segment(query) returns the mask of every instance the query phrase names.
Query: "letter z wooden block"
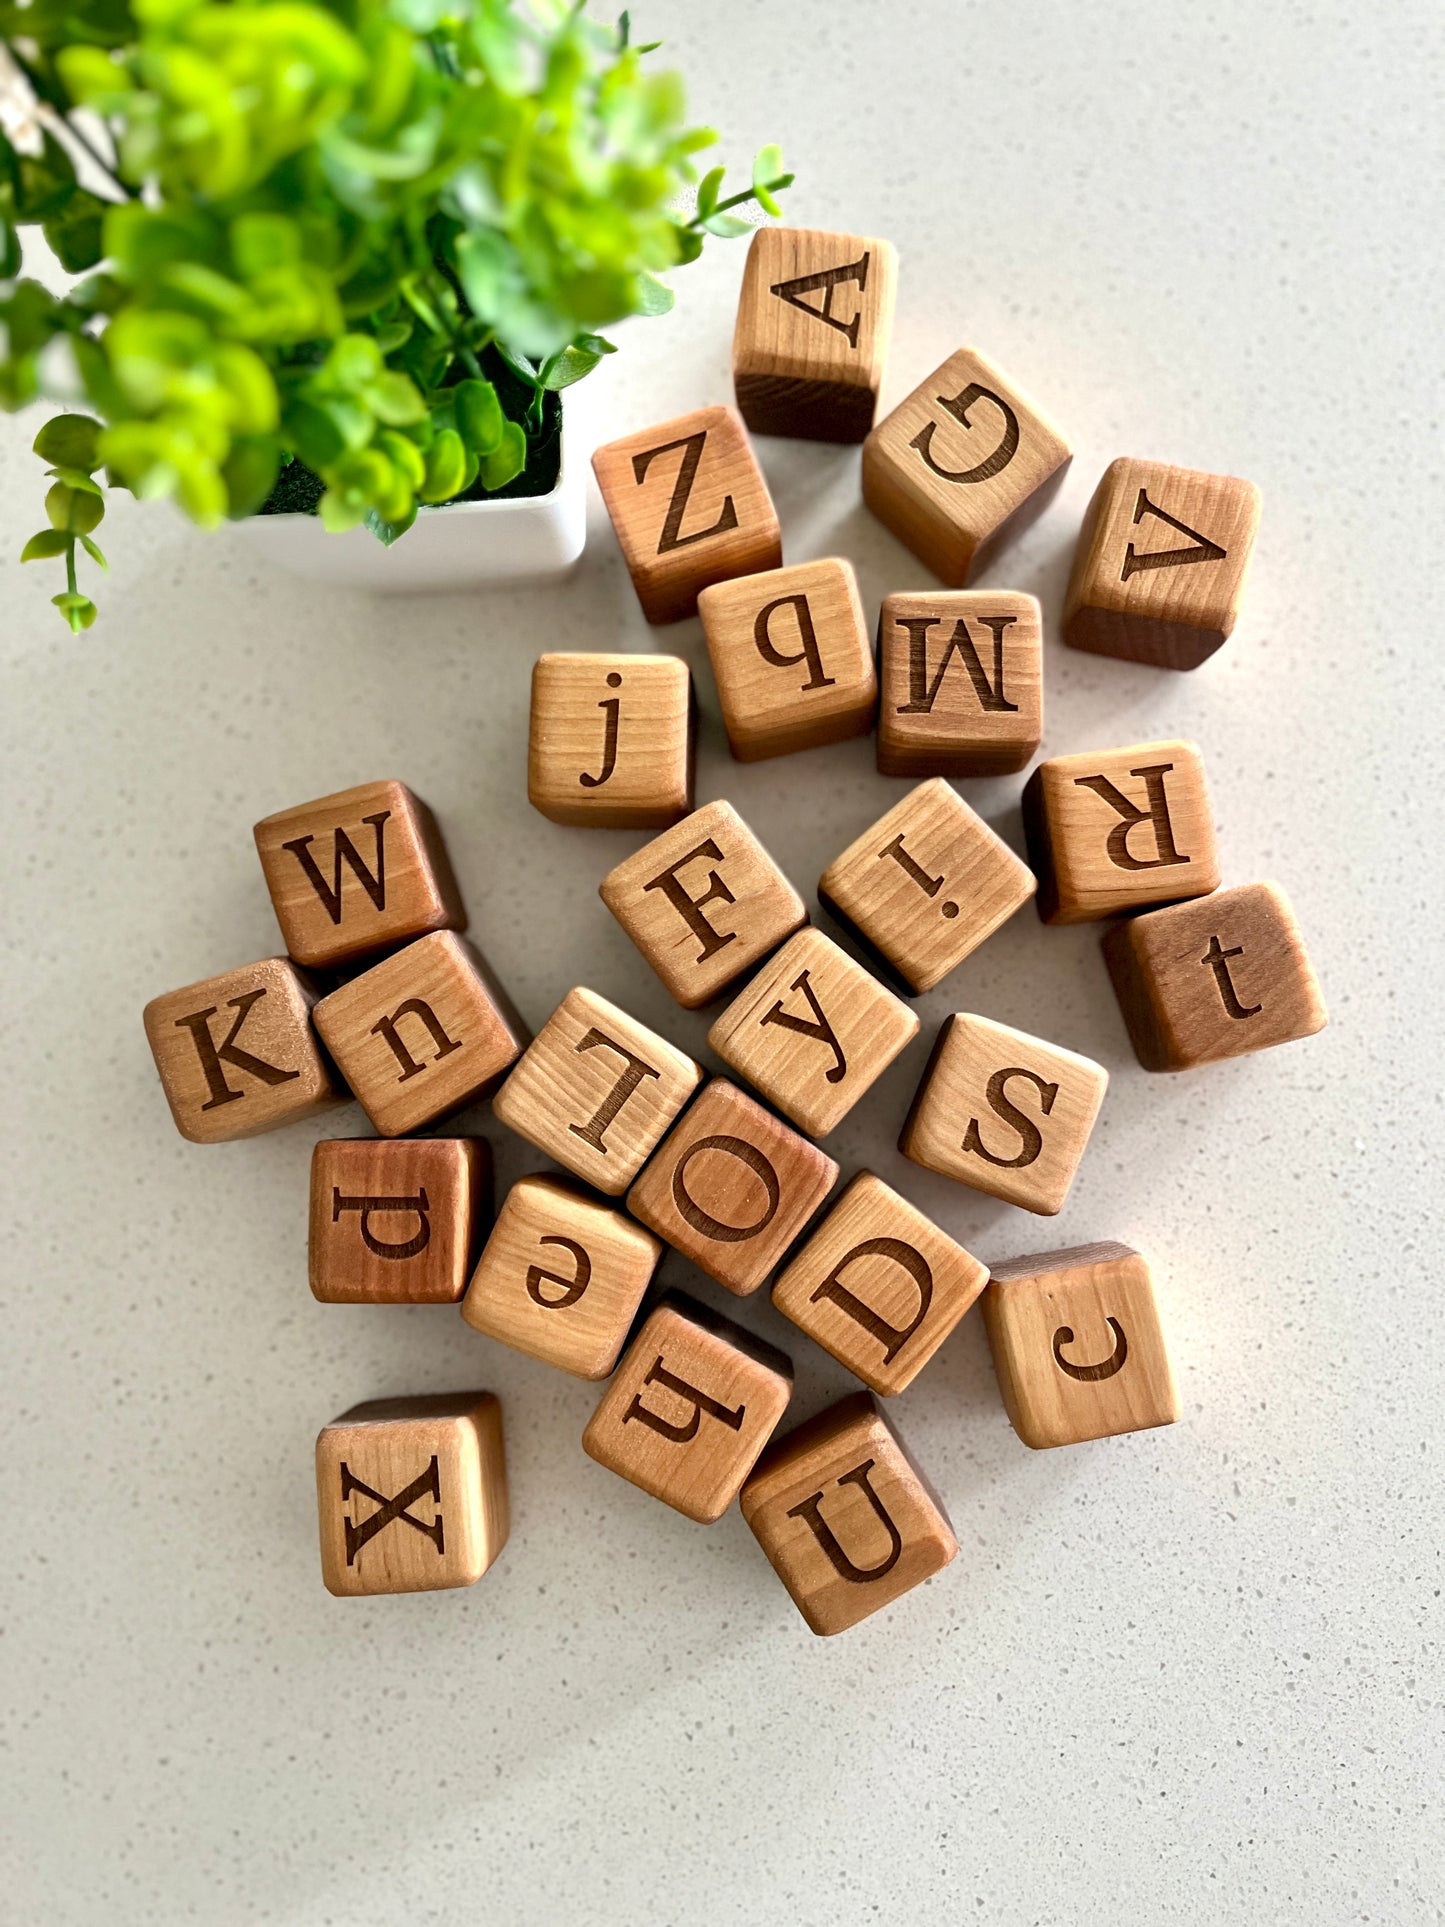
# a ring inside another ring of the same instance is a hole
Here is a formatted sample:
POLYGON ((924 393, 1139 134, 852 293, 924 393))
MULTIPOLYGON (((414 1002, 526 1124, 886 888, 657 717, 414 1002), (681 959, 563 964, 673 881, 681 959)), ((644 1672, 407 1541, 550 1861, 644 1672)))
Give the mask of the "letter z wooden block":
POLYGON ((309 1280, 314 1297, 328 1303, 457 1303, 462 1297, 490 1215, 492 1160, 487 1142, 473 1138, 407 1140, 355 1139, 321 1141, 313 1149, 310 1186, 309 1280))
POLYGON ((1012 773, 1025 767, 1039 746, 1043 725, 1042 631, 1039 604, 1033 596, 1003 591, 957 591, 928 594, 894 594, 883 601, 878 627, 881 695, 877 747, 877 769, 887 776, 973 777, 1012 773))
POLYGON ((528 774, 528 798, 538 811, 558 824, 583 827, 658 829, 672 824, 691 810, 694 754, 693 705, 690 671, 681 659, 660 655, 543 653, 532 673, 528 774))

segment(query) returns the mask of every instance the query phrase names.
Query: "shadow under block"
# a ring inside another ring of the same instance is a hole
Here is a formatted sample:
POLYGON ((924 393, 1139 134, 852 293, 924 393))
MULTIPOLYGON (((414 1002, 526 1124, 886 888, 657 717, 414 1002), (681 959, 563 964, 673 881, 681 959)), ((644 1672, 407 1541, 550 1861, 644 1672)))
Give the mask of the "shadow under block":
POLYGON ((820 930, 800 930, 774 955, 713 1024, 707 1040, 714 1053, 803 1131, 815 1138, 828 1134, 919 1032, 918 1016, 820 930))
POLYGON ((628 1194, 627 1209, 723 1287, 739 1297, 753 1293, 767 1280, 836 1182, 839 1167, 820 1150, 726 1080, 712 1079, 673 1129, 628 1194))
POLYGON ((772 1290, 773 1306, 880 1396, 901 1393, 913 1381, 977 1299, 987 1280, 987 1268, 902 1196, 866 1170, 853 1179, 779 1277, 772 1290))
POLYGON ((821 902, 916 994, 932 989, 1035 893, 1035 875, 942 778, 920 783, 830 864, 817 885, 821 902))
POLYGON ((507 1195, 463 1301, 460 1314, 469 1326, 493 1339, 582 1379, 601 1380, 612 1372, 662 1251, 661 1241, 619 1211, 592 1198, 570 1181, 539 1175, 521 1178, 507 1195))
POLYGON ((958 1014, 946 1019, 899 1139, 899 1149, 914 1163, 1040 1215, 1057 1215, 1064 1203, 1098 1115, 1108 1083, 1108 1072, 1090 1059, 979 1016, 958 1014))
POLYGON ((848 1396, 768 1447, 742 1489, 742 1515, 813 1633, 823 1635, 842 1633, 948 1566, 958 1552, 957 1540, 941 1503, 869 1393, 848 1396))
POLYGON ((961 348, 868 434, 862 456, 862 489, 866 506, 949 587, 963 587, 977 555, 1068 462, 1072 453, 1062 434, 1043 412, 994 365, 971 349, 961 348))
POLYGON ((431 810, 400 781, 382 781, 359 786, 269 816, 254 826, 253 835, 272 903, 290 957, 304 966, 331 969, 351 964, 436 930, 467 928, 467 918, 438 826, 431 810))
POLYGON ((490 1215, 492 1162, 489 1144, 477 1138, 351 1139, 320 1141, 314 1146, 310 1178, 309 1281, 314 1298, 327 1303, 456 1303, 462 1298, 490 1215))
POLYGON ((595 1461, 699 1523, 715 1522, 730 1506, 789 1402, 793 1370, 787 1357, 729 1321, 680 1296, 669 1296, 648 1316, 586 1428, 582 1447, 595 1461))
POLYGON ((720 405, 703 408, 601 446, 592 457, 594 471, 646 620, 657 625, 696 614, 698 593, 712 583, 780 566, 782 555, 779 524, 768 489, 740 419, 733 409, 720 405))
POLYGON ((546 653, 538 658, 532 673, 527 792, 532 806, 555 823, 580 827, 657 829, 669 826, 692 810, 694 756, 694 710, 690 672, 682 659, 661 655, 546 653))
POLYGON ((312 1116, 346 1099, 312 1028, 311 1013, 317 996, 305 975, 286 958, 271 958, 249 964, 150 1000, 142 1013, 146 1034, 175 1124, 183 1137, 202 1145, 255 1136, 312 1116))
POLYGON ((699 609, 731 751, 736 760, 749 763, 870 733, 877 705, 877 676, 853 567, 848 561, 831 557, 709 586, 699 596, 699 609))
POLYGON ((1178 1071, 1308 1037, 1327 1027, 1328 1012, 1290 903, 1276 884, 1260 883, 1223 890, 1207 898, 1157 911, 1117 926, 1103 940, 1105 957, 1138 1060, 1149 1071, 1178 1071))
POLYGON ((601 898, 680 1006, 694 1010, 713 1000, 809 919, 804 901, 730 803, 719 799, 702 807, 614 868, 598 886, 601 898))
POLYGON ((544 1025, 493 1098, 493 1115, 529 1142, 605 1194, 618 1195, 627 1189, 703 1079, 703 1070, 693 1059, 595 992, 579 987, 571 991, 544 1025))
POLYGON ((1050 925, 1073 924, 1206 895, 1217 889, 1220 879, 1213 814, 1201 753, 1191 742, 1172 740, 1053 758, 1039 765, 1024 787, 1023 819, 1030 860, 1039 881, 1037 907, 1041 920, 1050 925))
POLYGON ((1043 726, 1042 625, 1037 598, 1022 593, 983 590, 896 594, 883 600, 878 627, 880 698, 876 767, 886 776, 974 777, 1013 773, 1025 767, 1039 747, 1043 726))
POLYGON ((371 1401, 350 1409, 321 1431, 315 1447, 322 1571, 327 1589, 339 1597, 449 1589, 475 1584, 496 1559, 508 1537, 509 1514, 500 1404, 490 1392, 469 1392, 371 1401))
POLYGON ((765 226, 754 233, 745 265, 732 350, 733 379, 738 409, 751 432, 843 443, 862 442, 873 424, 891 332, 897 281, 897 252, 888 241, 813 229, 765 226))
POLYGON ((1177 670, 1194 670, 1223 644, 1235 627, 1260 516, 1260 490, 1245 480, 1124 457, 1111 464, 1100 481, 1082 526, 1065 603, 1062 634, 1073 648, 1177 670))
POLYGON ((993 1268, 982 1306, 997 1378, 1009 1419, 1022 1442, 1037 1450, 1171 1424, 1179 1418, 1179 1404, 1146 1259, 1125 1244, 1104 1242, 1056 1252, 1023 1257, 993 1268))
POLYGON ((423 937, 331 993, 315 1006, 315 1024, 377 1132, 386 1137, 401 1137, 490 1093, 526 1045, 526 1031, 475 948, 453 932, 439 932, 423 937))

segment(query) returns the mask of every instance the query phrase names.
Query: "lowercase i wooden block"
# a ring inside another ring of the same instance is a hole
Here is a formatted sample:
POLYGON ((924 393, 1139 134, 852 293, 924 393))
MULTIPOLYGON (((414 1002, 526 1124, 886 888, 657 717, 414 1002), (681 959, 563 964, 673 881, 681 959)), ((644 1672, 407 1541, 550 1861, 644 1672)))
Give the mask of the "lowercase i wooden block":
POLYGON ((507 1195, 462 1304, 461 1316, 473 1329, 578 1377, 594 1381, 607 1377, 615 1365, 662 1250, 661 1242, 618 1210, 605 1206, 572 1181, 539 1175, 521 1178, 507 1195))
POLYGON ((1074 648, 1179 670, 1195 669, 1221 646, 1235 627, 1260 514, 1261 496, 1255 485, 1241 479, 1128 458, 1114 461, 1101 479, 1082 527, 1065 605, 1063 636, 1074 648))
POLYGON ((212 1143, 260 1135, 331 1107, 346 1096, 313 1032, 310 1017, 316 994, 307 977, 285 958, 272 958, 249 964, 153 999, 142 1013, 146 1034, 177 1129, 193 1143, 212 1143))
POLYGON ((897 253, 888 241, 817 230, 765 226, 754 234, 746 261, 733 346, 733 378, 739 411, 752 432, 844 443, 862 442, 873 423, 892 325, 897 273, 897 253))
POLYGON ((587 827, 658 829, 672 824, 691 810, 694 754, 693 703, 689 667, 678 658, 659 655, 543 653, 532 674, 528 774, 528 799, 543 815, 560 824, 587 827))
POLYGON ((771 1293, 774 1306, 880 1396, 893 1396, 909 1385, 977 1299, 987 1280, 987 1269, 902 1196, 866 1170, 853 1179, 779 1277, 771 1293))
POLYGON ((736 411, 713 405, 603 445, 592 456, 597 479, 646 619, 657 625, 695 614, 699 591, 714 582, 779 566, 782 554, 778 520, 765 482, 736 411))
POLYGON ((701 808, 614 868, 598 887, 602 899, 681 1007, 695 1010, 713 999, 808 920, 803 900, 731 804, 720 799, 701 808))
POLYGON ((869 1394, 861 1392, 843 1400, 769 1446, 741 1491, 742 1514, 812 1632, 821 1635, 839 1634, 950 1565, 959 1547, 940 1501, 869 1394))
POLYGON ((1172 740, 1054 758, 1038 766, 1024 788, 1023 817, 1031 863, 1039 879, 1037 908, 1045 924, 1072 924, 1207 894, 1217 889, 1220 878, 1212 810, 1201 754, 1193 743, 1172 740))
POLYGON ((910 989, 920 994, 932 988, 1031 897, 1037 885, 1032 872, 943 779, 933 779, 917 786, 849 847, 825 871, 818 884, 820 902, 910 989))
POLYGON ((707 1042, 722 1060, 810 1136, 822 1137, 833 1129, 919 1031, 919 1018, 822 932, 804 928, 782 947, 711 1027, 707 1042))
POLYGON ((763 1284, 836 1182, 839 1167, 818 1149, 724 1079, 712 1079, 674 1127, 627 1196, 630 1212, 736 1296, 748 1295, 763 1284))
POLYGON ((1224 890, 1202 900, 1156 911, 1118 926, 1105 937, 1104 953, 1139 1062, 1149 1071, 1177 1071, 1307 1037, 1323 1029, 1328 1021, 1326 1006, 1289 900, 1276 884, 1260 883, 1224 890))
POLYGON ((377 1131, 385 1137, 401 1137, 490 1093, 525 1047, 527 1033, 476 949, 453 932, 437 932, 420 939, 323 998, 314 1011, 316 1026, 377 1131))
POLYGON ((1040 505, 1039 491, 1068 463, 1071 451, 1062 434, 1041 410, 984 357, 965 347, 954 354, 869 434, 863 449, 862 488, 867 507, 949 587, 964 586, 979 550, 998 536, 1032 497, 1040 505))
POLYGON ((731 751, 737 761, 752 762, 869 733, 877 704, 877 678, 853 569, 849 562, 835 557, 715 584, 700 593, 699 607, 731 751))
POLYGON ((313 1150, 310 1185, 309 1277, 314 1297, 328 1303, 457 1303, 463 1295, 490 1213, 492 1161, 488 1143, 473 1137, 404 1140, 350 1139, 318 1142, 313 1150))
POLYGON ((1100 1109, 1109 1074, 1092 1060, 980 1016, 957 1014, 946 1020, 899 1140, 899 1147, 913 1162, 1040 1215, 1055 1215, 1062 1208, 1100 1109))
POLYGON ((1105 1242, 1052 1253, 1023 1257, 994 1268, 982 1304, 998 1382, 1011 1423, 1024 1443, 1037 1450, 1171 1424, 1179 1418, 1179 1404, 1146 1260, 1122 1243, 1105 1242))
POLYGON ((1027 766, 1042 738, 1042 634, 1039 604, 1033 596, 1005 591, 942 591, 931 594, 895 594, 884 599, 878 624, 881 693, 876 762, 882 775, 968 777, 1012 773, 1027 766))
POLYGON ((496 1559, 508 1536, 509 1515, 500 1405, 489 1392, 470 1392, 367 1402, 350 1409, 321 1432, 315 1448, 323 1580, 333 1595, 348 1596, 437 1590, 473 1585, 496 1559))
POLYGON ((465 930, 468 921, 436 821, 430 809, 401 782, 383 781, 363 785, 271 815, 254 826, 253 835, 272 902, 290 955, 302 965, 330 969, 350 964, 438 929, 465 930))
POLYGON ((513 1130, 604 1193, 615 1196, 626 1190, 704 1077, 694 1060, 595 992, 579 987, 569 993, 525 1052, 493 1099, 494 1114, 513 1130))
POLYGON ((628 1350, 584 1433, 583 1449, 600 1464, 697 1522, 714 1523, 731 1504, 787 1405, 792 1390, 792 1367, 785 1355, 685 1297, 669 1296, 651 1313, 628 1350))

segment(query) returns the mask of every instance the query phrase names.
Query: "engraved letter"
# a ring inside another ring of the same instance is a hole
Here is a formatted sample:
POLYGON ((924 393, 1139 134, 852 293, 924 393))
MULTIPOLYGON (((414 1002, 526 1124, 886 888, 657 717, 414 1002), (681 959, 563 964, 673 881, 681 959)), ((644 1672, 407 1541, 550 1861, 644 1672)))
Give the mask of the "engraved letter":
POLYGON ((1140 809, 1121 792, 1111 780, 1102 775, 1074 779, 1075 785, 1088 788, 1112 807, 1123 820, 1111 827, 1107 841, 1108 854, 1115 866, 1131 871, 1189 863, 1191 858, 1179 853, 1174 842, 1163 776, 1175 766, 1167 764, 1130 770, 1130 776, 1144 778, 1148 800, 1148 809, 1140 809), (1146 821, 1151 821, 1154 831, 1156 855, 1141 859, 1130 852, 1129 839, 1132 829, 1146 821))
POLYGON ((877 853, 879 858, 892 858, 929 898, 934 897, 943 886, 943 876, 934 877, 918 864, 904 848, 904 838, 901 832, 887 845, 877 853))
POLYGON ((732 495, 726 496, 717 520, 712 526, 684 536, 681 527, 702 455, 708 431, 701 430, 691 435, 633 456, 634 479, 640 485, 645 479, 649 466, 655 457, 675 449, 683 449, 678 473, 656 553, 660 555, 711 536, 738 528, 738 519, 732 495))
POLYGON ((1227 551, 1184 523, 1150 502, 1145 489, 1141 487, 1132 520, 1137 526, 1146 513, 1154 515, 1178 532, 1190 538, 1196 547, 1139 553, 1131 542, 1127 547, 1120 578, 1127 581, 1133 573, 1155 569, 1225 559, 1227 551))
POLYGON ((1248 1018, 1262 1011, 1262 1003, 1245 1008, 1236 993, 1229 970, 1228 959, 1244 954, 1242 946, 1223 949, 1217 934, 1211 937, 1209 949, 1200 961, 1212 968, 1222 1001, 1230 1017, 1239 1020, 1248 1018))
POLYGON ((824 1073, 826 1081, 837 1084, 847 1073, 847 1060, 834 1030, 824 1013, 811 985, 809 970, 805 968, 791 986, 792 991, 802 991, 814 1014, 815 1022, 785 1011, 780 999, 759 1021, 760 1026, 774 1025, 807 1035, 828 1046, 836 1062, 824 1073))
POLYGON ((307 878, 326 909, 333 924, 340 924, 342 915, 342 861, 349 866, 378 911, 385 909, 384 825, 392 812, 384 810, 361 820, 374 828, 376 873, 373 877, 344 829, 336 828, 333 840, 333 884, 329 887, 308 848, 315 838, 309 834, 285 843, 282 847, 296 856, 307 878))
POLYGON ((852 1562, 821 1515, 821 1491, 789 1510, 787 1516, 805 1521, 840 1578, 853 1583, 865 1583, 885 1577, 897 1563, 903 1548, 902 1536, 870 1484, 868 1475, 876 1462, 870 1458, 837 1479, 837 1485, 856 1485, 865 1495, 875 1515, 889 1536, 890 1551, 882 1561, 872 1567, 860 1568, 852 1562))
POLYGON ((429 1203, 424 1186, 416 1194, 407 1196, 343 1196, 338 1187, 333 1187, 333 1224, 338 1223, 344 1212, 360 1212, 360 1236, 366 1248, 382 1259, 402 1260, 412 1257, 426 1248, 430 1238, 429 1203), (370 1220, 373 1213, 390 1213, 400 1211, 415 1213, 419 1229, 405 1241, 383 1241, 371 1232, 370 1220))
POLYGON ((525 1283, 529 1297, 540 1307, 548 1309, 563 1309, 574 1303, 583 1295, 590 1281, 592 1266, 589 1254, 579 1243, 567 1237, 549 1234, 541 1236, 538 1241, 542 1245, 558 1246, 566 1250, 575 1259, 575 1272, 570 1280, 534 1264, 528 1268, 525 1283), (562 1295, 552 1298, 544 1296, 541 1287, 544 1282, 563 1286, 562 1295))
POLYGON ((993 636, 993 683, 988 678, 963 618, 958 620, 931 682, 928 677, 928 631, 941 617, 900 617, 898 625, 908 630, 910 701, 898 707, 896 714, 931 713, 954 652, 960 657, 980 706, 986 712, 1017 712, 1018 705, 1006 700, 1004 690, 1003 631, 1017 619, 1011 615, 980 617, 993 636))
POLYGON ((753 1145, 735 1136, 715 1135, 699 1139, 690 1146, 674 1169, 671 1188, 674 1203, 686 1223, 701 1235, 717 1242, 744 1242, 760 1234, 771 1222, 779 1207, 781 1191, 777 1173, 770 1160, 753 1145), (693 1159, 706 1151, 717 1151, 734 1157, 758 1178, 769 1200, 763 1215, 751 1225, 739 1227, 727 1224, 707 1212, 692 1198, 686 1187, 686 1172, 693 1159))
POLYGON ((996 450, 973 468, 953 472, 942 467, 932 458, 930 448, 937 424, 930 420, 908 444, 917 449, 926 466, 940 478, 958 485, 984 482, 1002 471, 1011 461, 1019 446, 1020 428, 1015 412, 1002 397, 976 383, 971 383, 954 398, 937 397, 938 403, 965 428, 969 427, 968 408, 980 399, 990 401, 1003 413, 1004 431, 996 450))
POLYGON ((1020 1153, 1010 1158, 998 1156, 989 1151, 982 1142, 977 1119, 971 1119, 962 1147, 964 1151, 978 1154, 991 1164, 1004 1169, 1024 1168, 1038 1159, 1043 1147, 1042 1134, 1032 1120, 1008 1099, 1006 1087, 1010 1078, 1021 1077, 1033 1084, 1039 1092, 1042 1115, 1050 1116, 1059 1088, 1058 1083, 1048 1083, 1034 1072, 1020 1067, 998 1070, 990 1079, 986 1089, 987 1100, 992 1109, 1019 1134, 1022 1144, 1020 1153))
POLYGON ((397 1081, 401 1082, 423 1072, 426 1066, 415 1061, 398 1032, 399 1020, 408 1015, 416 1015, 427 1028, 437 1048, 433 1062, 439 1061, 461 1047, 461 1040, 450 1039, 428 1002, 418 998, 411 998, 403 1002, 391 1016, 381 1018, 371 1029, 370 1034, 382 1036, 403 1068, 397 1081))
POLYGON ((773 666, 785 668, 807 660, 809 679, 798 686, 805 692, 835 685, 835 679, 824 674, 818 642, 806 594, 799 593, 775 599, 759 611, 754 624, 754 639, 760 655, 773 666), (784 655, 777 649, 770 636, 770 622, 775 612, 785 608, 794 609, 802 647, 797 655, 784 655))
POLYGON ((586 1125, 569 1124, 569 1131, 602 1155, 608 1155, 604 1137, 617 1115, 645 1078, 659 1079, 660 1073, 641 1058, 595 1027, 589 1030, 575 1047, 574 1055, 600 1047, 610 1050, 625 1061, 625 1068, 618 1077, 613 1087, 586 1125))
POLYGON ((697 1435, 702 1414, 706 1412, 734 1431, 740 1430, 746 1411, 745 1405, 729 1408, 665 1369, 660 1355, 642 1382, 645 1387, 656 1383, 692 1405, 691 1417, 683 1424, 672 1423, 647 1409, 640 1394, 635 1394, 622 1420, 623 1425, 635 1418, 672 1443, 687 1444, 697 1435))
POLYGON ((1126 1361, 1128 1350, 1126 1336, 1115 1317, 1109 1316, 1107 1322, 1115 1337, 1114 1350, 1108 1358, 1096 1364, 1085 1366, 1075 1365, 1063 1357, 1063 1347, 1074 1342, 1074 1331, 1068 1326, 1061 1326, 1054 1333, 1052 1343, 1053 1356, 1057 1364, 1067 1375, 1081 1382, 1098 1382, 1111 1377, 1121 1369, 1126 1361))
POLYGON ((209 1099, 200 1109, 206 1111, 244 1098, 246 1092, 233 1089, 227 1084, 222 1063, 257 1078, 270 1087, 299 1078, 299 1070, 283 1070, 257 1057, 237 1045, 236 1039, 254 1005, 268 993, 263 986, 230 1001, 229 1007, 237 1013, 222 1044, 218 1048, 211 1037, 209 1019, 217 1013, 214 1006, 176 1020, 176 1027, 190 1030, 210 1093, 209 1099))
POLYGON ((861 294, 866 288, 870 255, 866 253, 857 262, 770 285, 770 293, 828 325, 844 335, 851 349, 857 349, 861 314, 861 302, 858 311, 846 324, 833 315, 832 306, 835 291, 839 285, 855 282, 861 294), (801 298, 804 294, 824 289, 824 298, 820 308, 801 298))
POLYGON ((665 899, 683 918, 703 946, 695 960, 699 965, 735 939, 736 931, 720 933, 702 913, 706 905, 713 902, 736 903, 735 896, 715 870, 708 872, 708 890, 698 898, 690 897, 678 877, 678 872, 703 856, 721 863, 724 855, 715 841, 709 838, 643 886, 645 891, 660 890, 665 899))
POLYGON ((884 1346, 884 1364, 890 1363, 921 1325, 930 1307, 933 1288, 932 1269, 918 1249, 903 1241, 889 1237, 879 1237, 858 1244, 841 1258, 828 1276, 811 1295, 811 1303, 825 1298, 834 1302, 884 1346), (919 1293, 919 1307, 910 1323, 901 1328, 891 1325, 840 1282, 843 1271, 861 1258, 874 1255, 888 1258, 903 1268, 915 1282, 919 1293))
MULTIPOLYGON (((578 780, 583 787, 599 788, 608 781, 616 767, 620 698, 613 697, 600 701, 598 705, 606 715, 602 771, 596 775, 581 773, 578 780)), ((612 671, 606 678, 607 686, 614 689, 621 686, 623 676, 612 671)))
POLYGON ((399 1519, 431 1539, 439 1556, 444 1553, 443 1521, 440 1510, 440 1488, 438 1458, 433 1454, 428 1469, 390 1499, 354 1477, 344 1461, 340 1467, 342 1503, 346 1503, 354 1493, 359 1493, 375 1502, 380 1509, 357 1527, 349 1517, 343 1522, 347 1565, 352 1566, 362 1548, 388 1526, 399 1519), (407 1508, 427 1494, 434 1500, 437 1510, 434 1522, 429 1525, 413 1517, 407 1508))

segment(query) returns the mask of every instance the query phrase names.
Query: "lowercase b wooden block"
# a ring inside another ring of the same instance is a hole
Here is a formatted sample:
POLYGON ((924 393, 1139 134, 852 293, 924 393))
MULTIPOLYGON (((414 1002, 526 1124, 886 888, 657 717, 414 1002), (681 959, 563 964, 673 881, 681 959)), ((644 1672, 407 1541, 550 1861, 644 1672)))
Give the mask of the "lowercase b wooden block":
POLYGON ((678 658, 658 655, 543 653, 533 668, 529 740, 528 793, 533 807, 556 823, 572 826, 653 829, 670 826, 691 809, 694 753, 692 688, 688 666, 678 658))
POLYGON ((407 1140, 349 1139, 318 1142, 313 1150, 310 1186, 309 1278, 314 1297, 328 1303, 456 1303, 462 1298, 490 1212, 492 1161, 488 1143, 475 1137, 407 1140))
POLYGON ((1042 737, 1042 639, 1040 607, 1034 596, 1004 591, 943 591, 932 594, 895 594, 884 599, 879 620, 880 690, 877 767, 888 776, 970 777, 1012 773, 1028 765, 1042 737))

